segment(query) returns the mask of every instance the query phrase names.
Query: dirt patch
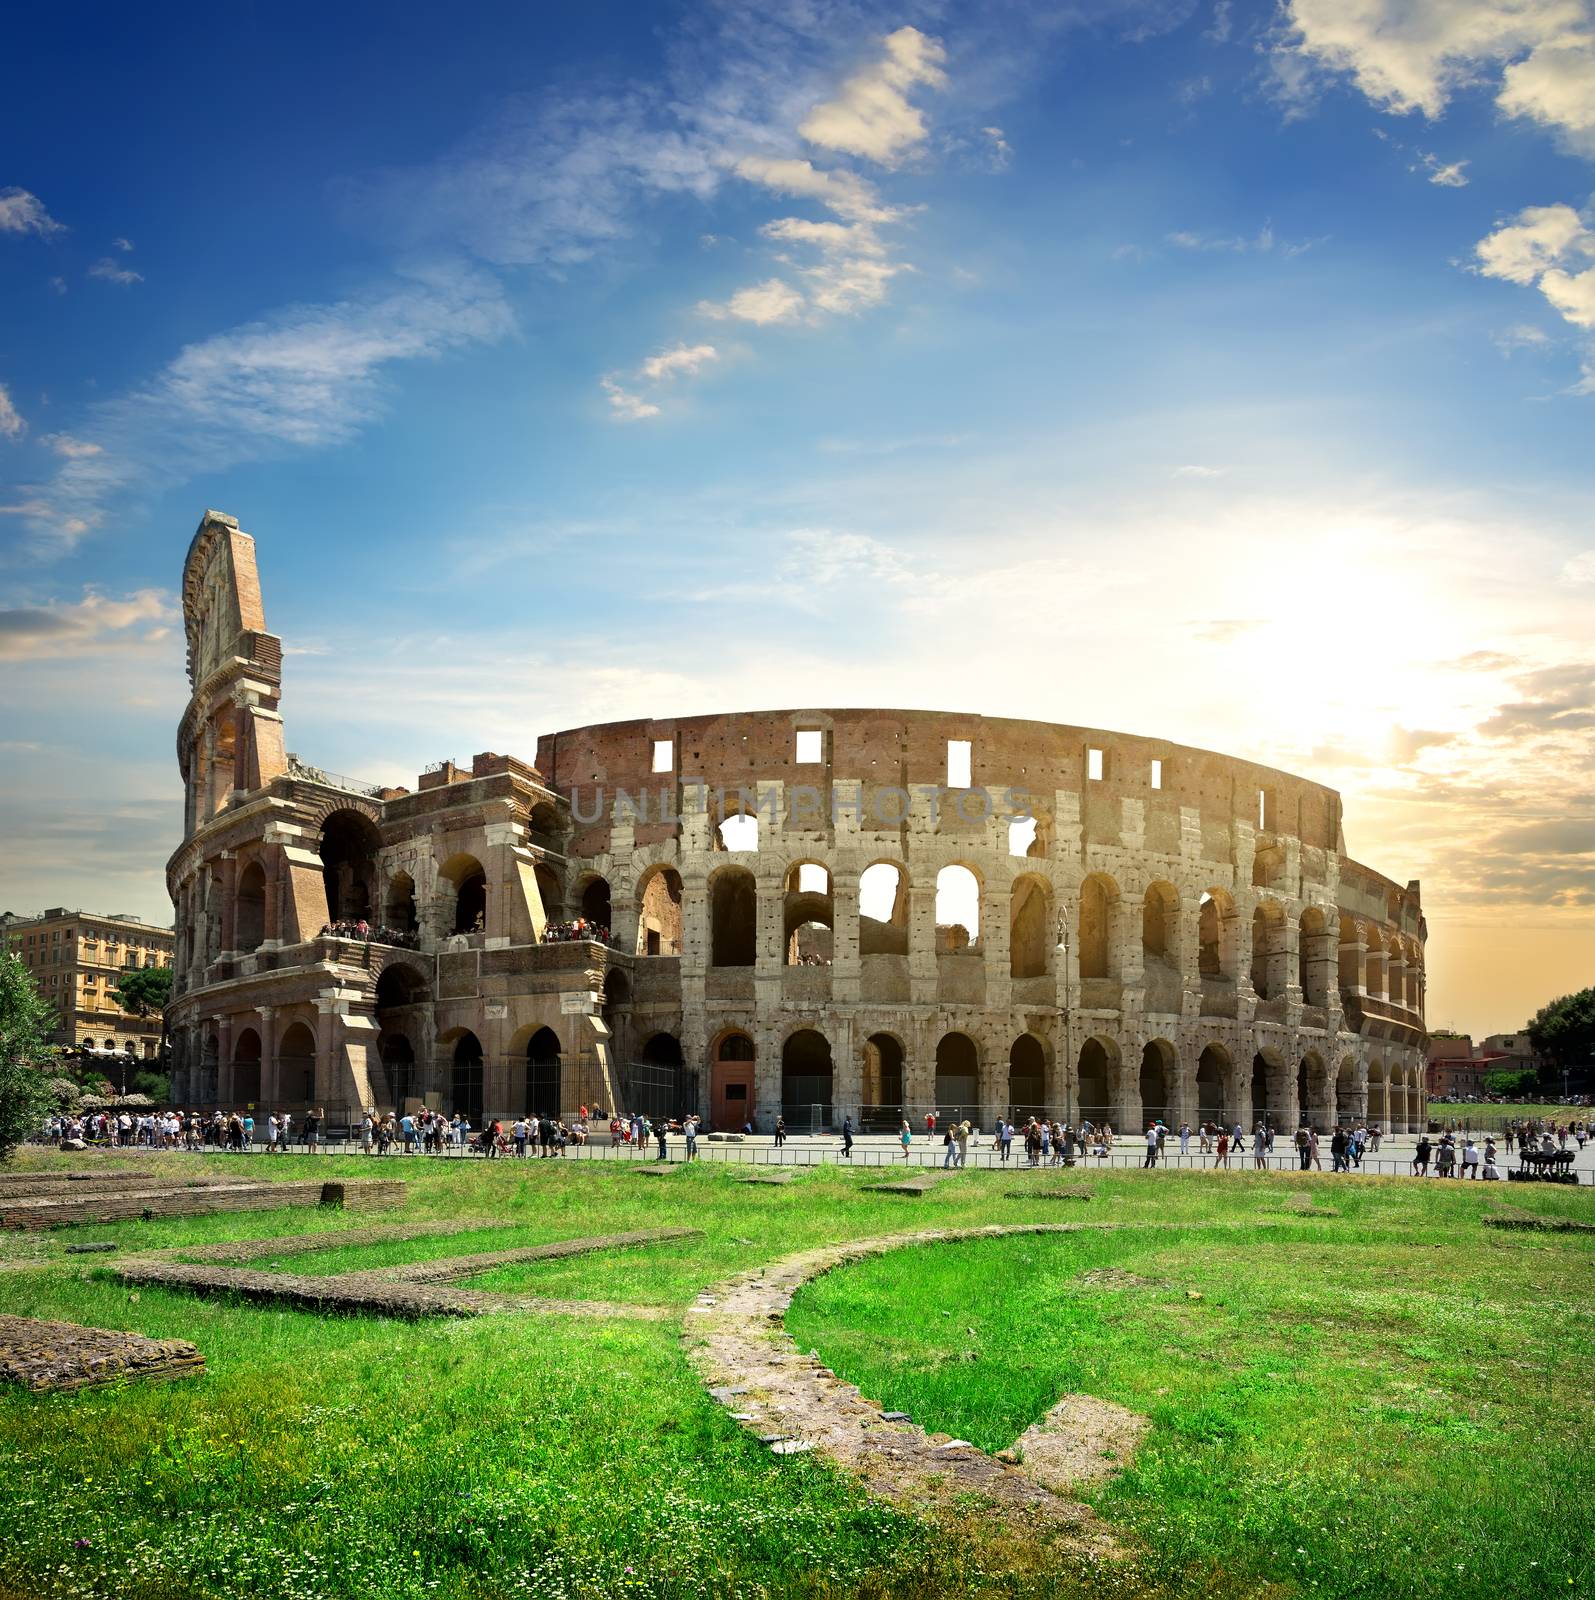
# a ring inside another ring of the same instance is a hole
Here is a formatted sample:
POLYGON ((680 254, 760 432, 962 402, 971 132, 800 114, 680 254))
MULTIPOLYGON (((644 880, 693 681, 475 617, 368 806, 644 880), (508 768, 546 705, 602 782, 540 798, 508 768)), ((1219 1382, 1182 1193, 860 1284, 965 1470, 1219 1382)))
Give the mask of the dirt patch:
POLYGON ((1029 1189, 1008 1191, 1008 1198, 1026 1200, 1047 1200, 1089 1202, 1094 1198, 1089 1191, 1083 1188, 1055 1188, 1029 1189))
POLYGON ((1079 1282, 1093 1288, 1116 1290, 1166 1289, 1173 1286, 1165 1280, 1149 1278, 1118 1268, 1098 1268, 1079 1274, 1079 1282))
POLYGON ((746 1184, 773 1186, 784 1186, 794 1181, 797 1176, 796 1170, 786 1169, 779 1169, 740 1177, 736 1181, 746 1184))
POLYGON ((1337 1217, 1341 1214, 1338 1209, 1321 1204, 1314 1195, 1298 1191, 1286 1196, 1282 1202, 1282 1209, 1294 1215, 1314 1217, 1337 1217))
POLYGON ((862 1191, 869 1193, 885 1193, 918 1196, 954 1174, 950 1171, 935 1170, 924 1172, 916 1176, 897 1181, 865 1184, 862 1191))
POLYGON ((998 1453, 998 1460, 1011 1461, 1034 1481, 1058 1494, 1069 1494, 1106 1479, 1127 1464, 1150 1425, 1149 1419, 1120 1405, 1085 1394, 1070 1394, 1061 1399, 1041 1422, 1031 1425, 1009 1450, 998 1453))
POLYGON ((691 1163, 687 1162, 655 1162, 647 1164, 640 1164, 633 1169, 640 1175, 659 1178, 676 1176, 687 1170, 691 1163))
POLYGON ((1485 1226, 1501 1229, 1571 1233, 1595 1232, 1595 1223, 1551 1216, 1544 1216, 1508 1207, 1502 1207, 1498 1215, 1486 1216, 1483 1220, 1485 1226))
POLYGON ((136 1378, 165 1379, 203 1374, 204 1360, 195 1345, 179 1339, 152 1339, 136 1334, 14 1316, 0 1316, 0 1378, 36 1393, 77 1390, 136 1378))

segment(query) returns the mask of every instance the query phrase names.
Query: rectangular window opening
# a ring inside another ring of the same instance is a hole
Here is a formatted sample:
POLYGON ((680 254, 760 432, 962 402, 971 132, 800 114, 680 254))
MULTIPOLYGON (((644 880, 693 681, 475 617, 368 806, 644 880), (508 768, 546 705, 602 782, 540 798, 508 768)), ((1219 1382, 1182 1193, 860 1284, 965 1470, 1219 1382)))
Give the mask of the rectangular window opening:
POLYGON ((1087 748, 1087 777, 1089 781, 1100 781, 1104 778, 1105 764, 1104 752, 1097 748, 1087 748))
POLYGON ((1153 758, 1150 765, 1150 785, 1153 790, 1161 790, 1163 786, 1163 764, 1161 759, 1153 758))
POLYGON ((800 764, 817 764, 823 760, 823 734, 821 730, 799 730, 796 735, 796 761, 800 764))
POLYGON ((652 772, 657 773, 666 773, 673 770, 673 740, 653 740, 653 749, 652 772))
POLYGON ((949 788, 966 789, 972 785, 972 742, 967 740, 948 740, 947 745, 947 784, 949 788))

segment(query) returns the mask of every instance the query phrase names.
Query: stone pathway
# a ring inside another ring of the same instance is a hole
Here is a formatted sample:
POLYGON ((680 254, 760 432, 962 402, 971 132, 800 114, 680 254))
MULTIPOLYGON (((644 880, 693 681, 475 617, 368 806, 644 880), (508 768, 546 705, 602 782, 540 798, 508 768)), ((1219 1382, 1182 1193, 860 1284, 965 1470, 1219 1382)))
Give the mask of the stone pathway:
POLYGON ((0 1318, 0 1379, 36 1392, 71 1391, 137 1378, 174 1378, 203 1374, 204 1360, 194 1344, 178 1339, 153 1339, 136 1334, 3 1314, 0 1318))

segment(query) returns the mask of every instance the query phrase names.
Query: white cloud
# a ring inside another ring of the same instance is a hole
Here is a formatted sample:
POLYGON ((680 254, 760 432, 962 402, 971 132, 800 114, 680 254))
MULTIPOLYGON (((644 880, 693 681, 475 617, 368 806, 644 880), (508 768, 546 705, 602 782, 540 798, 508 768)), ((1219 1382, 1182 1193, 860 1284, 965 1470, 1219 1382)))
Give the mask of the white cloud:
POLYGON ((1432 153, 1419 151, 1419 164, 1412 167, 1412 171, 1422 171, 1427 173, 1429 182, 1438 186, 1459 188, 1467 186, 1470 181, 1464 170, 1470 163, 1465 159, 1450 163, 1446 163, 1432 153))
POLYGON ((123 252, 131 252, 134 248, 132 242, 125 237, 119 236, 112 241, 113 247, 114 248, 123 252))
POLYGON ((885 300, 890 280, 901 272, 914 270, 904 264, 864 257, 851 257, 844 259, 827 261, 803 271, 809 286, 809 300, 816 311, 831 314, 850 314, 880 304, 885 300))
POLYGON ((1228 469, 1199 464, 1187 464, 1176 468, 1172 475, 1176 478, 1211 479, 1223 476, 1228 469))
POLYGON ((880 203, 873 185, 856 174, 845 170, 831 171, 818 169, 809 161, 801 158, 751 155, 739 158, 732 168, 738 176, 786 196, 816 200, 837 215, 852 221, 871 223, 884 223, 896 220, 901 213, 880 203))
POLYGON ((8 389, 4 384, 0 384, 0 436, 14 441, 21 438, 27 428, 27 423, 17 410, 11 399, 8 389))
POLYGON ((31 660, 114 651, 161 641, 178 615, 175 596, 166 591, 146 588, 118 601, 88 588, 78 602, 0 610, 0 660, 31 660), (130 631, 145 622, 156 626, 133 635, 130 631))
POLYGON ((65 231, 63 226, 51 217, 41 201, 30 192, 18 187, 0 188, 0 233, 33 234, 46 237, 65 231))
POLYGON ((88 276, 123 285, 130 285, 144 281, 143 275, 133 270, 120 267, 112 258, 105 257, 98 260, 86 270, 88 276))
POLYGON ((748 286, 736 292, 725 302, 700 301, 697 307, 698 313, 718 320, 733 319, 746 321, 760 326, 795 321, 801 316, 805 303, 804 296, 782 279, 772 278, 761 283, 748 286))
POLYGON ((1475 247, 1481 274, 1526 286, 1534 284, 1565 320, 1581 328, 1595 328, 1595 264, 1595 234, 1571 206, 1557 205, 1525 208, 1513 222, 1504 224, 1475 247))
POLYGON ((1317 73, 1349 74, 1369 101, 1393 114, 1419 113, 1437 119, 1456 93, 1501 76, 1496 104, 1508 115, 1527 118, 1558 132, 1578 148, 1595 149, 1595 23, 1586 0, 1288 0, 1285 26, 1273 57, 1279 91, 1297 110, 1312 98, 1317 73))
POLYGON ((103 519, 108 505, 134 491, 186 481, 195 474, 297 448, 318 448, 346 442, 383 410, 385 371, 397 362, 440 357, 463 346, 497 341, 512 332, 514 322, 497 281, 478 272, 435 269, 369 295, 332 304, 299 305, 186 346, 145 384, 90 410, 90 424, 100 450, 67 452, 53 480, 30 500, 27 516, 37 554, 68 550, 103 519))
POLYGON ((103 447, 99 444, 77 439, 65 433, 54 433, 42 436, 40 441, 62 457, 72 459, 85 458, 103 454, 103 447))
POLYGON ((941 42, 907 25, 884 38, 885 54, 876 62, 845 81, 835 98, 816 106, 799 126, 800 134, 813 145, 891 165, 926 136, 924 114, 909 101, 907 93, 920 84, 938 88, 947 81, 941 67, 946 55, 941 42))
POLYGON ((670 349, 658 353, 644 360, 639 370, 642 376, 652 381, 666 380, 678 375, 694 376, 706 365, 719 359, 719 353, 713 345, 701 344, 690 346, 679 344, 670 349))
POLYGON ((600 386, 606 394, 611 410, 612 419, 619 421, 637 421, 660 415, 660 409, 657 405, 626 389, 617 381, 609 377, 600 379, 600 386))
POLYGON ((813 245, 828 252, 877 255, 882 253, 883 247, 875 231, 866 225, 848 225, 836 222, 787 217, 764 224, 759 231, 763 236, 780 241, 813 245))
POLYGON ((1002 128, 995 126, 982 127, 981 132, 989 142, 989 149, 992 165, 999 169, 1004 169, 1012 162, 1013 149, 1002 128))
POLYGON ((49 287, 58 295, 65 295, 68 291, 66 280, 58 275, 49 278, 49 287))
POLYGON ((1579 584, 1595 584, 1595 551, 1585 551, 1569 560, 1562 569, 1561 577, 1564 582, 1579 584))

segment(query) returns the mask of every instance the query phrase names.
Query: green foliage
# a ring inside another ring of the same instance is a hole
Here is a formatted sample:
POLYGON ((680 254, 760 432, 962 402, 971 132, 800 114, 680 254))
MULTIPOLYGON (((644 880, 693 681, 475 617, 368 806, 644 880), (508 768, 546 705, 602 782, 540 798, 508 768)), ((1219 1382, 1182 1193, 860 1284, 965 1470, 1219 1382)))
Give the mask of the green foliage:
POLYGON ((1533 1069, 1499 1069, 1485 1073, 1483 1080, 1487 1092, 1496 1096, 1525 1098, 1533 1094, 1538 1087, 1539 1073, 1533 1069))
POLYGON ((74 1112, 80 1103, 82 1090, 78 1082, 72 1077, 57 1076, 48 1079, 48 1089, 57 1110, 64 1112, 74 1112))
POLYGON ((125 1013, 143 1018, 162 1012, 170 1001, 173 975, 171 967, 128 968, 119 975, 116 985, 118 999, 125 1013))
POLYGON ((164 1104, 170 1100, 170 1078, 169 1074, 149 1070, 142 1070, 133 1077, 130 1087, 133 1092, 146 1096, 155 1104, 164 1104))
POLYGON ((55 1052, 45 1039, 56 1017, 53 1008, 40 996, 22 960, 10 951, 0 954, 0 1163, 8 1159, 21 1141, 37 1129, 41 1118, 55 1105, 49 1082, 55 1052))
POLYGON ((1535 1050, 1555 1063, 1558 1068, 1572 1068, 1595 1063, 1595 988, 1587 988, 1575 993, 1557 998, 1541 1009, 1526 1028, 1535 1050))

